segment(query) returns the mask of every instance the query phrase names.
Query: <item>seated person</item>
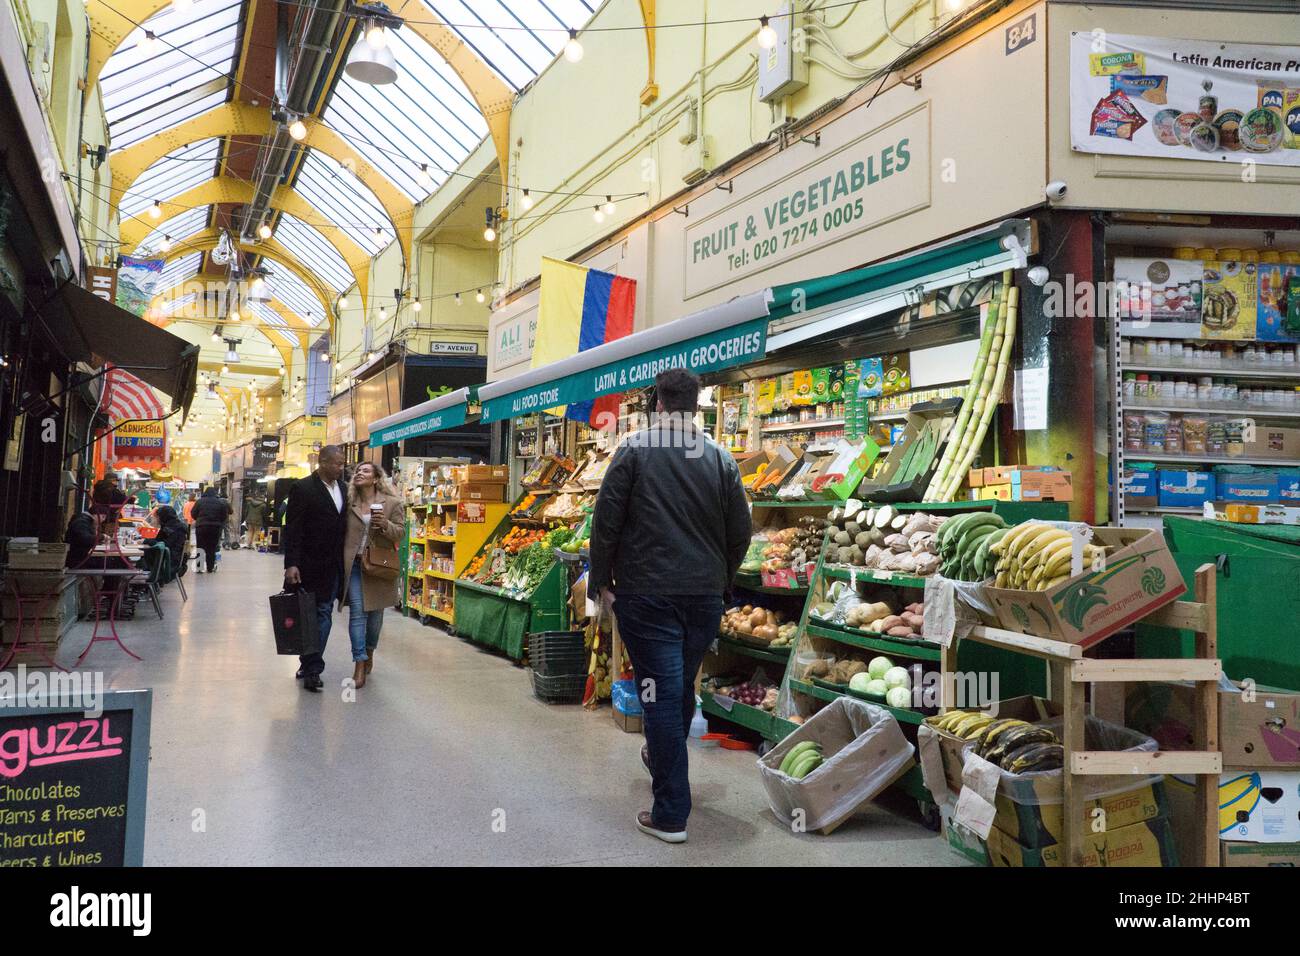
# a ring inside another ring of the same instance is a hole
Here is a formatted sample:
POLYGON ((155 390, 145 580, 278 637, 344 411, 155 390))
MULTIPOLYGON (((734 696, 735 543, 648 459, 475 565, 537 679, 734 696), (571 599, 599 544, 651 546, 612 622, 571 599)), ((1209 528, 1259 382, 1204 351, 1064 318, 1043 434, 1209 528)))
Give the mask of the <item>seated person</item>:
MULTIPOLYGON (((156 510, 159 526, 159 532, 156 540, 165 544, 170 558, 170 574, 164 578, 160 579, 159 583, 164 584, 184 574, 185 570, 185 557, 189 533, 189 527, 178 516, 174 509, 169 506, 161 506, 156 510)), ((143 568, 147 566, 146 562, 153 559, 147 552, 138 562, 138 566, 143 568)))

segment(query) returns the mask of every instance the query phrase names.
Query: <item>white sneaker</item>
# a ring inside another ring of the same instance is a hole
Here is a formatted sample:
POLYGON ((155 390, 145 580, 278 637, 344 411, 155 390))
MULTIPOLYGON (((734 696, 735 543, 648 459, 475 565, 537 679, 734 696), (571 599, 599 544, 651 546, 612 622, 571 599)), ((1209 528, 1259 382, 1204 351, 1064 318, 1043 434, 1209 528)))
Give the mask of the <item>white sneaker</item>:
POLYGON ((660 830, 652 825, 650 811, 639 811, 636 818, 636 825, 639 830, 664 842, 672 844, 684 844, 687 840, 687 833, 686 829, 675 831, 660 830))

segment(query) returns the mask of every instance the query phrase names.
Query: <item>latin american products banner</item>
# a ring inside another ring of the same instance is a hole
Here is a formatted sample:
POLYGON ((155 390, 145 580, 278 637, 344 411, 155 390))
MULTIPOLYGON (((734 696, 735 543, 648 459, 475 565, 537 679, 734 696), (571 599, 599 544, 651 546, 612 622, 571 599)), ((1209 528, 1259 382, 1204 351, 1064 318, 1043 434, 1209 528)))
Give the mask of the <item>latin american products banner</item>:
POLYGON ((1099 32, 1071 34, 1071 144, 1080 152, 1241 163, 1248 160, 1267 165, 1300 166, 1300 46, 1273 46, 1118 35, 1099 32))

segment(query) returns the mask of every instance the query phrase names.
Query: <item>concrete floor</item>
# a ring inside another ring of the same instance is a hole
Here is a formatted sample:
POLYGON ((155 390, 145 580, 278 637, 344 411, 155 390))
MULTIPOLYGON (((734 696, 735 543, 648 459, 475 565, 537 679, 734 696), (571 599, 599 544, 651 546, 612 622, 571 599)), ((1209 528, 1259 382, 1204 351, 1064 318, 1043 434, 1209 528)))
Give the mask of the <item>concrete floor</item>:
MULTIPOLYGON (((325 692, 309 695, 293 678, 297 658, 275 656, 266 596, 280 588, 280 557, 236 550, 225 554, 219 574, 186 576, 191 598, 185 605, 174 587, 164 594, 165 621, 144 604, 119 633, 144 662, 133 661, 112 644, 98 644, 83 666, 104 671, 106 687, 154 689, 145 858, 149 865, 356 865, 360 864, 557 865, 595 863, 655 865, 961 865, 939 838, 921 825, 911 800, 888 797, 829 836, 790 833, 769 811, 750 753, 692 749, 691 762, 694 804, 688 845, 668 846, 634 830, 634 813, 649 806, 648 778, 639 764, 639 741, 615 727, 608 711, 542 704, 532 697, 526 671, 454 637, 388 610, 372 680, 348 703, 339 683, 351 674, 345 615, 337 613, 326 656, 325 692)), ((91 627, 82 622, 65 637, 60 659, 80 653, 91 627)))

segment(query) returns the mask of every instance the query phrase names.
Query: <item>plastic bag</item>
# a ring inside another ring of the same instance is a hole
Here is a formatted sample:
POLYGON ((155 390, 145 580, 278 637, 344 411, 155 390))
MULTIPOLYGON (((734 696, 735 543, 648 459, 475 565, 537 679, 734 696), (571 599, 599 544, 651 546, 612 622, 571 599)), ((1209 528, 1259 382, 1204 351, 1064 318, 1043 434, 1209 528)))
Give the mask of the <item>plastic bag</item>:
POLYGON ((758 769, 773 813, 784 822, 801 822, 807 830, 817 830, 841 823, 905 772, 913 763, 914 747, 905 738, 895 718, 887 709, 845 696, 829 703, 757 761, 758 769), (782 761, 791 748, 805 739, 821 743, 825 762, 801 780, 796 780, 778 770, 782 761))
MULTIPOLYGON (((998 793, 1015 803, 1025 805, 1060 804, 1063 799, 1062 770, 1036 771, 1019 774, 1013 774, 999 769, 998 793)), ((1153 752, 1159 749, 1157 742, 1147 735, 1088 715, 1085 720, 1085 749, 1092 751, 1110 751, 1153 752)), ((1162 774, 1142 775, 1088 775, 1075 777, 1081 800, 1099 799, 1161 782, 1162 774)), ((1057 717, 1034 724, 1052 731, 1060 738, 1063 734, 1063 718, 1057 717)), ((968 747, 963 750, 963 757, 972 749, 968 747)))

